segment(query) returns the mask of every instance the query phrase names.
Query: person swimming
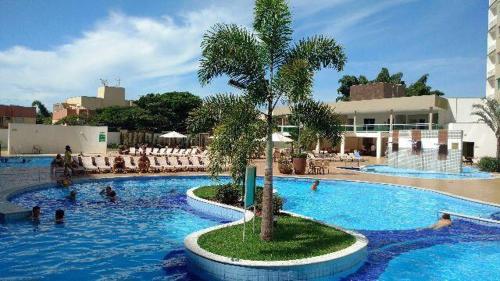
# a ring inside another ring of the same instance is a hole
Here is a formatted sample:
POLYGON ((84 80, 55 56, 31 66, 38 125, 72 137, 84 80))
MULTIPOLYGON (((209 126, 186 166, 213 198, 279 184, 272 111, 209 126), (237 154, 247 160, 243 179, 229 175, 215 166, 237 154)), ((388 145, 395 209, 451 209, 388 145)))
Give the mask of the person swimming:
POLYGON ((75 190, 72 190, 66 198, 72 201, 76 201, 76 197, 77 193, 75 190))
POLYGON ((109 186, 106 186, 106 188, 101 190, 100 193, 100 195, 106 196, 110 196, 110 193, 114 190, 112 190, 111 186, 107 185, 109 186))
POLYGON ((434 224, 428 227, 428 228, 433 230, 437 230, 442 228, 451 226, 452 222, 450 214, 444 213, 443 214, 439 220, 434 224))
POLYGON ((32 208, 32 212, 31 217, 33 221, 39 221, 40 219, 41 212, 41 208, 37 205, 32 208))
POLYGON ((319 180, 315 180, 311 187, 312 192, 313 191, 316 191, 319 184, 319 180))
POLYGON ((116 203, 117 198, 116 193, 113 189, 113 191, 111 191, 109 195, 108 194, 108 198, 110 199, 110 201, 114 203, 115 201, 116 203))
POLYGON ((60 224, 64 223, 64 210, 60 209, 57 209, 55 213, 55 222, 56 224, 60 224))

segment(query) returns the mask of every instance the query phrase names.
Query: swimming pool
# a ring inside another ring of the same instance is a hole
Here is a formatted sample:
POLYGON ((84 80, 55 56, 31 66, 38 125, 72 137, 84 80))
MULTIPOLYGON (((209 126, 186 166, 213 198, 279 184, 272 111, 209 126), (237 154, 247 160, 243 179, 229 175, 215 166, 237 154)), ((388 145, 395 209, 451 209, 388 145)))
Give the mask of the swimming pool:
MULTIPOLYGON (((191 232, 225 222, 219 218, 208 216, 195 211, 187 205, 185 193, 191 187, 212 183, 208 177, 163 177, 159 178, 116 179, 82 182, 71 187, 78 190, 78 200, 74 204, 66 199, 67 189, 49 188, 22 194, 12 199, 13 202, 30 208, 38 203, 42 208, 42 219, 39 225, 28 222, 22 222, 0 226, 0 245, 3 253, 0 257, 0 279, 37 277, 41 279, 66 280, 70 276, 79 280, 110 279, 171 280, 193 280, 187 272, 186 259, 182 243, 185 236, 191 232), (118 193, 119 201, 111 203, 97 193, 109 183, 118 193), (66 224, 54 225, 52 221, 54 212, 58 207, 66 210, 66 224)), ((406 266, 398 265, 399 258, 406 254, 416 254, 413 250, 430 248, 446 243, 479 242, 487 239, 479 236, 478 228, 469 227, 476 234, 457 232, 463 228, 455 227, 437 234, 409 229, 430 224, 436 219, 437 211, 444 207, 451 208, 455 205, 454 211, 488 217, 500 210, 495 207, 474 203, 420 190, 383 185, 341 181, 322 181, 317 192, 309 191, 310 180, 275 177, 275 187, 286 200, 285 209, 349 228, 357 228, 370 239, 369 261, 362 269, 346 280, 390 279, 407 270, 406 266), (406 243, 410 243, 400 251, 393 250, 406 243), (406 203, 411 208, 398 208, 406 203), (407 223, 408 216, 414 220, 407 223)), ((484 233, 492 243, 500 243, 500 231, 488 228, 484 233)), ((495 262, 500 262, 493 256, 495 262)))
POLYGON ((392 167, 385 165, 367 165, 369 166, 361 167, 360 171, 368 173, 380 174, 384 175, 404 177, 420 178, 431 179, 488 179, 493 177, 490 173, 482 172, 475 168, 471 167, 463 167, 462 172, 458 174, 429 171, 416 170, 410 169, 398 168, 392 167))
POLYGON ((48 157, 42 156, 38 157, 30 156, 20 156, 18 157, 0 157, 0 169, 5 168, 48 168, 54 157, 48 157))

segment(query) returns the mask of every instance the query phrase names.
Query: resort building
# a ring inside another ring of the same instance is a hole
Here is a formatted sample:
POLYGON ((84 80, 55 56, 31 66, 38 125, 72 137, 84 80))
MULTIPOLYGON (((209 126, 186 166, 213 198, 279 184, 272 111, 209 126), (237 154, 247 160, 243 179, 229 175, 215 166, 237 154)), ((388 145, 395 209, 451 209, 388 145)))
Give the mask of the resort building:
MULTIPOLYGON (((473 104, 482 102, 480 98, 446 98, 433 95, 404 97, 404 86, 384 83, 375 83, 366 85, 351 86, 351 101, 328 103, 336 112, 342 116, 344 131, 340 145, 332 148, 326 142, 321 144, 321 150, 331 149, 340 153, 346 153, 358 150, 365 155, 375 156, 379 158, 385 156, 391 130, 409 130, 414 129, 427 130, 446 129, 463 131, 463 146, 464 156, 472 157, 495 156, 495 138, 493 132, 489 130, 486 124, 479 123, 477 119, 471 115, 473 104)), ((278 119, 278 125, 282 131, 292 130, 297 128, 296 124, 289 124, 288 119, 289 109, 285 107, 275 108, 274 115, 283 117, 278 119)))
POLYGON ((12 105, 0 105, 0 129, 4 129, 8 128, 8 123, 21 123, 36 124, 36 107, 27 107, 12 105))
POLYGON ((125 99, 125 88, 121 87, 103 86, 98 88, 97 95, 96 97, 81 96, 68 98, 65 102, 54 104, 53 109, 53 123, 67 116, 79 116, 83 115, 88 116, 92 114, 95 110, 113 106, 129 107, 133 105, 133 102, 125 99))
POLYGON ((496 97, 498 100, 500 97, 500 47, 498 37, 500 32, 500 28, 497 22, 497 17, 499 6, 500 1, 494 0, 489 0, 488 21, 487 48, 487 67, 486 71, 487 75, 486 80, 486 97, 496 97))

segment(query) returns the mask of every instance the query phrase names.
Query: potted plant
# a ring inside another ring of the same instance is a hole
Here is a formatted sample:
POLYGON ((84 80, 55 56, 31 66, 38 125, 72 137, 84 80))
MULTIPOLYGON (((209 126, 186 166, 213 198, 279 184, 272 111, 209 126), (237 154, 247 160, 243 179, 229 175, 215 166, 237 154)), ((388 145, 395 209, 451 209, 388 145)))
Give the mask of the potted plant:
POLYGON ((305 153, 296 153, 292 155, 292 158, 293 166, 295 174, 300 175, 301 175, 305 174, 306 166, 307 154, 305 153))
POLYGON ((280 158, 278 161, 278 168, 280 173, 283 174, 292 174, 293 170, 292 164, 291 164, 289 160, 284 157, 280 157, 280 158))

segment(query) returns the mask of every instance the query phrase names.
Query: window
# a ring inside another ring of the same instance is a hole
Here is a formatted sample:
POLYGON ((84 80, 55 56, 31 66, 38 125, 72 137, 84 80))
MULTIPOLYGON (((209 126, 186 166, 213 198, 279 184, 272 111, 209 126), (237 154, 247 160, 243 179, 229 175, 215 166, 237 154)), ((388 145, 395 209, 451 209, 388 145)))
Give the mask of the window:
POLYGON ((372 124, 375 124, 375 119, 373 118, 365 118, 364 120, 365 130, 369 131, 373 131, 375 128, 376 127, 372 124))

